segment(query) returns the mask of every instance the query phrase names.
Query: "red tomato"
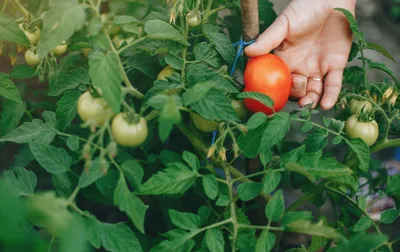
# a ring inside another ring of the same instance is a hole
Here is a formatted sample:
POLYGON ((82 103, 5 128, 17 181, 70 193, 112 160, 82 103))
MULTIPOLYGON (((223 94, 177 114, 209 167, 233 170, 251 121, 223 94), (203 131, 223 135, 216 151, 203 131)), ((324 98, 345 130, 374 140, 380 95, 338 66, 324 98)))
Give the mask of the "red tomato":
MULTIPOLYGON (((291 73, 289 68, 282 59, 275 55, 271 54, 261 55, 250 59, 247 64, 244 75, 245 92, 257 92, 262 93, 270 97, 275 102, 273 107, 276 112, 280 111, 286 104, 289 98, 291 87, 291 73)), ((243 100, 247 108, 253 113, 262 112, 268 115, 273 113, 272 109, 253 99, 248 98, 243 100)))

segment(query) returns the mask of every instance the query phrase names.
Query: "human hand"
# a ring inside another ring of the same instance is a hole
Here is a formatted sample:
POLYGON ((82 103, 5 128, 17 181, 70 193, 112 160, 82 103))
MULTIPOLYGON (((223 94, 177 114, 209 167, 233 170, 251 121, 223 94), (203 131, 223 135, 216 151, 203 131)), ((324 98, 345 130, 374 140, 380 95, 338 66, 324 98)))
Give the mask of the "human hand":
POLYGON ((352 35, 348 22, 342 13, 333 9, 338 7, 347 9, 354 14, 356 0, 293 0, 269 28, 260 35, 256 42, 245 49, 246 56, 253 57, 268 53, 273 50, 275 54, 281 57, 288 65, 292 73, 292 83, 291 98, 299 98, 299 105, 304 106, 313 102, 313 108, 319 103, 322 97, 321 105, 322 109, 331 109, 337 101, 342 85, 343 70, 346 66, 351 48, 352 35))

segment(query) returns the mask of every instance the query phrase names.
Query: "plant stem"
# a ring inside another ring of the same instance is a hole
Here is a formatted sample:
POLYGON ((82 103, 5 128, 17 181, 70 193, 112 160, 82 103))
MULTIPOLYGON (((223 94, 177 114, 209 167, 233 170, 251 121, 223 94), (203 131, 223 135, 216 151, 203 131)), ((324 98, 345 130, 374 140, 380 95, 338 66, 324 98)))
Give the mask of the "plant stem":
POLYGON ((75 199, 78 194, 80 189, 79 184, 75 189, 70 196, 67 201, 68 205, 71 205, 72 203, 75 199))
POLYGON ((359 41, 360 52, 362 57, 363 70, 364 78, 364 87, 366 90, 368 83, 367 75, 366 60, 364 56, 364 49, 361 41, 359 41))
POLYGON ((4 0, 3 6, 2 7, 0 11, 2 14, 6 9, 8 4, 8 0, 4 0))
POLYGON ((284 228, 280 227, 272 227, 268 225, 269 226, 263 226, 251 225, 243 224, 239 224, 239 228, 246 229, 259 229, 275 231, 284 231, 284 228))
POLYGON ((12 0, 13 3, 18 10, 23 14, 25 18, 29 18, 29 16, 33 18, 34 20, 34 16, 18 1, 20 0, 12 0))
POLYGON ((119 55, 124 51, 130 47, 134 45, 139 43, 147 38, 145 35, 144 37, 142 37, 125 46, 121 48, 117 51, 118 56, 119 55))
POLYGON ((314 193, 306 193, 303 195, 294 202, 288 207, 286 211, 288 212, 292 211, 296 211, 295 210, 306 202, 310 200, 314 197, 314 193))
POLYGON ((226 8, 228 7, 226 6, 221 6, 216 8, 212 10, 211 9, 208 16, 210 16, 220 11, 225 9, 226 8))
POLYGON ((226 167, 224 167, 224 169, 226 180, 228 187, 228 194, 230 201, 230 206, 231 218, 233 226, 233 236, 232 247, 232 251, 236 251, 236 243, 238 231, 238 227, 239 225, 237 221, 235 201, 233 196, 233 192, 232 187, 233 189, 233 184, 231 180, 231 176, 228 168, 226 167))

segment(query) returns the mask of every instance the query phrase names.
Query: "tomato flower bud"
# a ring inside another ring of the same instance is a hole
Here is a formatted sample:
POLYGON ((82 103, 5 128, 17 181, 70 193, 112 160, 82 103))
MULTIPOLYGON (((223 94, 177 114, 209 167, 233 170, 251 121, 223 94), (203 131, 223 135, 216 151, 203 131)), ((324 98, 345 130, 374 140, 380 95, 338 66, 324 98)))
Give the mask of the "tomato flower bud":
POLYGON ((173 24, 171 23, 175 24, 176 18, 176 13, 175 9, 171 9, 170 12, 170 14, 169 23, 173 24))
POLYGON ((108 154, 110 158, 115 158, 117 154, 117 143, 113 141, 113 142, 110 143, 107 147, 108 154))
POLYGON ((212 145, 209 149, 207 153, 207 158, 209 158, 214 155, 214 154, 216 150, 216 146, 214 145, 212 145))
POLYGON ((220 158, 224 161, 225 161, 227 160, 226 155, 226 150, 223 146, 222 149, 221 147, 218 154, 220 158))
POLYGON ((91 152, 91 148, 90 144, 85 144, 83 148, 83 157, 86 161, 87 160, 90 158, 91 152))
POLYGON ((382 100, 384 102, 391 96, 393 92, 393 88, 391 87, 390 87, 387 89, 386 90, 383 95, 382 100))
POLYGON ((236 158, 240 155, 239 154, 240 149, 237 143, 234 143, 232 147, 233 149, 234 154, 234 158, 236 158))
POLYGON ((389 101, 389 105, 394 106, 397 100, 397 95, 393 95, 389 101))

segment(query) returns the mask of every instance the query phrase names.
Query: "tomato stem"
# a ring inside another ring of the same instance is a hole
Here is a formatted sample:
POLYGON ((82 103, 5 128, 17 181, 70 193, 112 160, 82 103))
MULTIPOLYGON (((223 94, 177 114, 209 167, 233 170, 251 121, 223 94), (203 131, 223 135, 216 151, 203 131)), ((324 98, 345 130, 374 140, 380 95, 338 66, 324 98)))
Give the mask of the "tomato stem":
POLYGON ((20 0, 12 0, 15 7, 23 14, 25 18, 30 18, 28 17, 34 18, 34 16, 18 1, 20 0))

